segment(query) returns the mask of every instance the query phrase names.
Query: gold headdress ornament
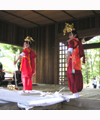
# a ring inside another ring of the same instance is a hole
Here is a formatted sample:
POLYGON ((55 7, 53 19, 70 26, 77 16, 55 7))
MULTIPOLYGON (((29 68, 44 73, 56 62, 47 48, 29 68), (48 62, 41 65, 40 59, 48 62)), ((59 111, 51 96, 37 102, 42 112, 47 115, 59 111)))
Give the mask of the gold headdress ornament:
POLYGON ((70 32, 72 31, 75 30, 73 22, 71 25, 69 23, 65 23, 65 28, 63 30, 63 35, 65 35, 67 30, 67 32, 70 32))
POLYGON ((25 40, 26 41, 30 42, 34 41, 32 37, 28 36, 27 36, 25 40))

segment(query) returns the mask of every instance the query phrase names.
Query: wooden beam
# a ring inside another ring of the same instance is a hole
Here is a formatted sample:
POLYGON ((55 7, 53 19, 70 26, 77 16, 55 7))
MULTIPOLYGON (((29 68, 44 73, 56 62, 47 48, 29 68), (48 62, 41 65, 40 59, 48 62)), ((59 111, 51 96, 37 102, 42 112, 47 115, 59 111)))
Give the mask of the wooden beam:
POLYGON ((41 25, 34 22, 23 18, 13 14, 3 10, 0 10, 3 12, 11 15, 17 17, 15 18, 19 18, 26 21, 39 26, 41 25))
MULTIPOLYGON (((87 37, 86 36, 85 41, 88 41, 94 37, 87 37)), ((79 38, 79 40, 82 40, 84 38, 79 38)))
POLYGON ((83 30, 78 30, 77 32, 80 38, 87 37, 93 37, 99 35, 100 35, 100 27, 96 28, 92 28, 83 30))
POLYGON ((94 10, 91 11, 96 15, 97 15, 96 11, 94 10))
POLYGON ((83 44, 84 49, 91 49, 100 48, 100 43, 95 43, 91 44, 83 44))
POLYGON ((76 19, 76 18, 64 10, 60 10, 63 12, 68 15, 74 19, 76 19))
POLYGON ((39 15, 48 19, 54 22, 55 23, 56 23, 58 22, 54 20, 38 12, 34 10, 30 10, 33 12, 39 14, 39 15))

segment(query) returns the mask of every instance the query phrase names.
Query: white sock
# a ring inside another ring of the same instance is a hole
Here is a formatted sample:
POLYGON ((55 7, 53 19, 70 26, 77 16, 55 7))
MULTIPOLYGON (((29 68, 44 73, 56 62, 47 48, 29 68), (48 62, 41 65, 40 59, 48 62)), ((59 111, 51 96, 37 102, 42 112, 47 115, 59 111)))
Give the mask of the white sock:
POLYGON ((79 93, 75 93, 72 95, 76 98, 79 98, 79 93))

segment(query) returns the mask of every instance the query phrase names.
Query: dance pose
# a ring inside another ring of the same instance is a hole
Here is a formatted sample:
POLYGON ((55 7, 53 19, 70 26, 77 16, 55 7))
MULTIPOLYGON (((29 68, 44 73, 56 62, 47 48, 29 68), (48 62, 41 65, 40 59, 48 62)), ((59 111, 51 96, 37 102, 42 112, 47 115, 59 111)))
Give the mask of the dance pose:
POLYGON ((24 46, 23 44, 24 49, 22 53, 20 54, 18 58, 14 63, 15 64, 16 64, 18 60, 22 58, 20 67, 21 71, 22 82, 23 84, 23 88, 24 92, 26 90, 32 90, 32 79, 31 81, 32 76, 35 76, 35 62, 34 58, 36 58, 36 54, 31 50, 30 46, 32 43, 33 39, 31 37, 27 36, 24 42, 24 46))
MULTIPOLYGON (((81 70, 81 59, 79 58, 84 57, 83 63, 84 61, 85 63, 85 57, 83 48, 81 47, 80 47, 80 43, 77 32, 76 31, 73 27, 73 23, 72 25, 70 25, 67 23, 64 30, 63 31, 65 35, 66 31, 69 33, 69 38, 68 43, 69 45, 67 55, 67 75, 69 88, 70 90, 73 94, 73 95, 69 97, 73 98, 77 98, 79 97, 79 93, 78 92, 82 91, 83 87, 83 78, 81 70), (83 55, 80 55, 81 54, 83 55)), ((82 47, 82 43, 81 45, 82 47)))

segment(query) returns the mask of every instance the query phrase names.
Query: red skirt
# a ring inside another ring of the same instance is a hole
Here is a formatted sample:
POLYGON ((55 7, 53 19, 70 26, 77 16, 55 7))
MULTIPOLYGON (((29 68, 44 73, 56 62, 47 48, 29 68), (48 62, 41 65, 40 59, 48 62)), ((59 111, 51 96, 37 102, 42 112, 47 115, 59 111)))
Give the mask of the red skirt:
POLYGON ((67 75, 69 88, 72 93, 76 93, 82 91, 83 87, 83 78, 81 70, 75 70, 75 73, 72 73, 72 58, 70 58, 69 63, 69 65, 67 69, 67 75))

